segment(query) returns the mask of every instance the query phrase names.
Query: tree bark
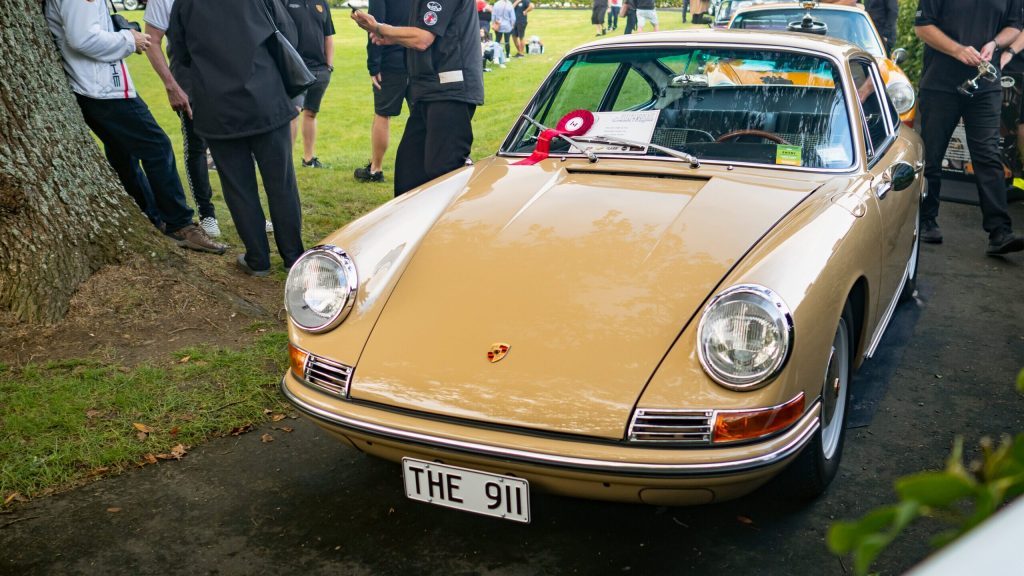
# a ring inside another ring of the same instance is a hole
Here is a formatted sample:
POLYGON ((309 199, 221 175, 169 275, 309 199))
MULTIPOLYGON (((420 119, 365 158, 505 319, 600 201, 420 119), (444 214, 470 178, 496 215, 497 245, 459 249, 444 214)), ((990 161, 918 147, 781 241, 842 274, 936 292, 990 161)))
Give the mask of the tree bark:
POLYGON ((63 317, 76 287, 102 266, 120 261, 133 252, 155 249, 163 251, 158 235, 121 185, 90 134, 71 91, 58 52, 43 17, 41 0, 3 0, 0 4, 0 311, 11 311, 22 321, 52 323, 63 317))

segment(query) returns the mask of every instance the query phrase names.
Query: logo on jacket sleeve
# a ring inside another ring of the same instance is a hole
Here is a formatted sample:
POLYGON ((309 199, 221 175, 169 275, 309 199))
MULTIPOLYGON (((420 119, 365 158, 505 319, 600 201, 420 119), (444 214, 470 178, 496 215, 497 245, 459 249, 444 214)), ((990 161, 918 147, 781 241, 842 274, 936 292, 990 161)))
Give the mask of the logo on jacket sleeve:
POLYGON ((317 12, 322 14, 324 11, 324 9, 322 5, 318 4, 315 7, 317 12))
POLYGON ((431 1, 426 4, 428 10, 436 12, 441 12, 443 8, 439 2, 431 1))
POLYGON ((437 14, 433 11, 427 11, 423 16, 423 22, 428 26, 434 26, 437 22, 438 18, 437 14))
POLYGON ((508 353, 510 349, 510 345, 506 343, 499 343, 493 343, 487 354, 488 362, 495 363, 503 359, 508 353))

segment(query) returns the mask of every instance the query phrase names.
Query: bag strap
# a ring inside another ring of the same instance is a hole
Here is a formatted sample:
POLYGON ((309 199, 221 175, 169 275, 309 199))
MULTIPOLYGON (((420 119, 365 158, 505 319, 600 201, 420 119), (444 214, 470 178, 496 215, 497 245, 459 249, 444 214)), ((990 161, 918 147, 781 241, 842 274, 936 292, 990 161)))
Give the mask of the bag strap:
MULTIPOLYGON (((273 17, 270 12, 268 5, 268 0, 258 0, 254 0, 262 6, 263 11, 272 27, 274 28, 275 32, 279 32, 278 27, 273 17)), ((270 2, 275 0, 269 0, 270 2)))

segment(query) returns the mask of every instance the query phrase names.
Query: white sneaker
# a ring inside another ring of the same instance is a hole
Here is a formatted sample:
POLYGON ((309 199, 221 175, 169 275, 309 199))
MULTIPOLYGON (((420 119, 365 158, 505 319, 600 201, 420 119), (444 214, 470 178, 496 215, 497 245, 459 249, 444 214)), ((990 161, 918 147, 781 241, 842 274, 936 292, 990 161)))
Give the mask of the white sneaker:
POLYGON ((272 233, 274 232, 274 228, 272 222, 266 219, 265 224, 265 230, 267 234, 272 233))
POLYGON ((221 231, 217 220, 213 217, 202 217, 199 222, 200 227, 212 238, 216 238, 221 236, 221 231))

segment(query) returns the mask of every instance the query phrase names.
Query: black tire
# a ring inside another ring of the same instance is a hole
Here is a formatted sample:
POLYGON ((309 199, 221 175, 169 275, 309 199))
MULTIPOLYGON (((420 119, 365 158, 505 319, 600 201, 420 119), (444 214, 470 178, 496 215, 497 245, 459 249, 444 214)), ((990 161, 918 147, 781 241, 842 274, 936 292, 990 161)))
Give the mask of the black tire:
POLYGON ((848 301, 838 322, 833 342, 832 352, 827 360, 822 390, 822 412, 821 425, 813 438, 799 455, 777 478, 777 485, 783 496, 793 501, 809 501, 823 493, 836 475, 840 464, 845 441, 847 417, 849 410, 850 384, 852 373, 852 358, 854 343, 852 309, 848 301), (840 378, 841 397, 832 394, 835 409, 831 410, 827 394, 835 388, 835 378, 840 378))
POLYGON ((129 11, 137 10, 139 7, 139 0, 123 0, 122 3, 123 9, 129 11))

